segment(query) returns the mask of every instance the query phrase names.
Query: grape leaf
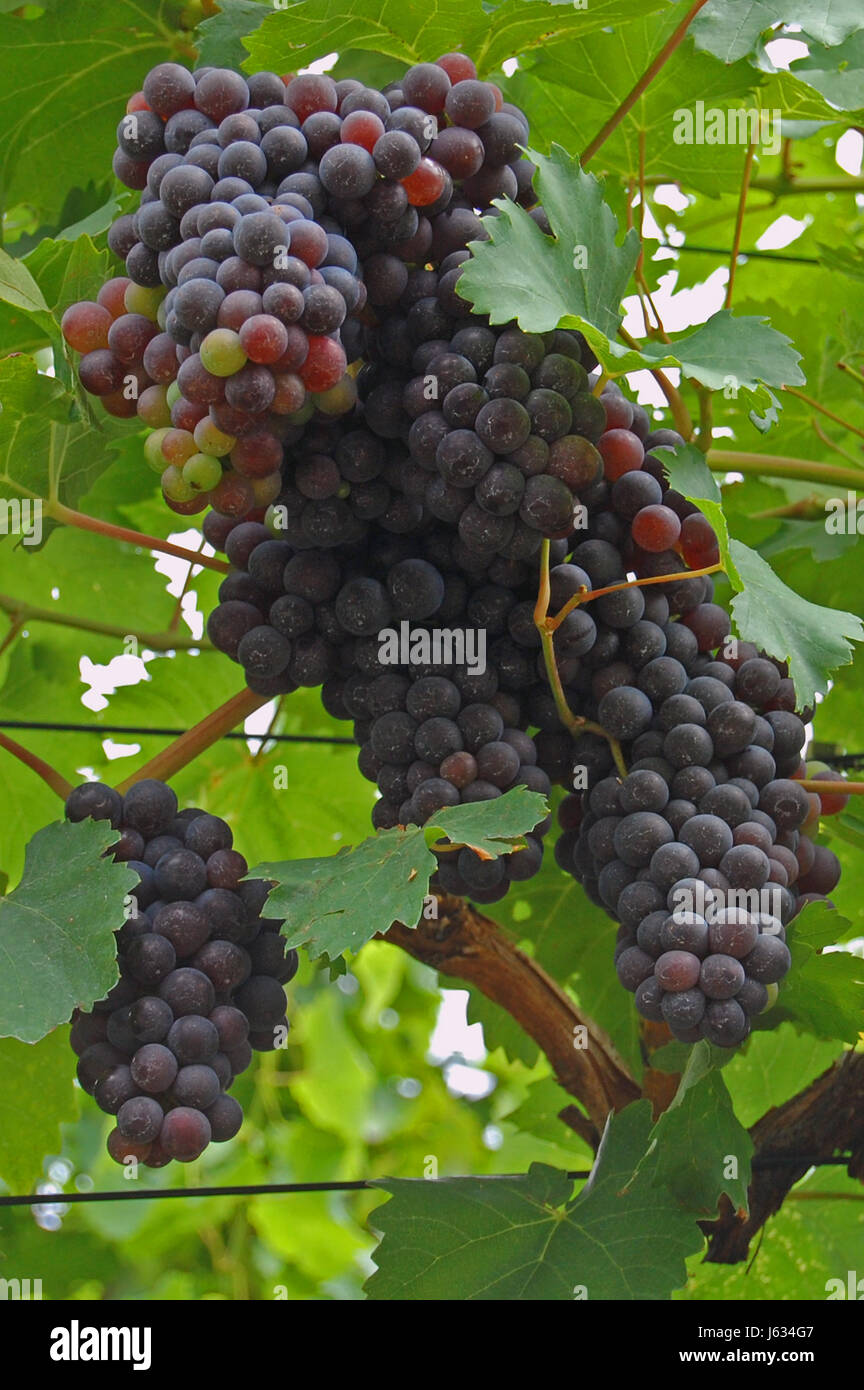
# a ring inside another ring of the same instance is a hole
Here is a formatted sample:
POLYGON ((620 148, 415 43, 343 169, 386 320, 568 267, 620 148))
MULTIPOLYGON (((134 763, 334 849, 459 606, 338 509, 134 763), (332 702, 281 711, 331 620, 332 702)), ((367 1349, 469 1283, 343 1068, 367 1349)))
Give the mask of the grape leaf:
POLYGON ((490 240, 471 243, 472 256, 458 280, 460 292, 495 324, 516 318, 524 331, 542 333, 559 326, 580 329, 599 359, 613 376, 645 368, 676 366, 711 389, 733 387, 765 408, 774 400, 765 387, 804 383, 797 354, 786 337, 758 318, 735 318, 727 309, 720 310, 693 332, 668 344, 650 341, 637 350, 612 341, 621 321, 619 307, 638 254, 638 235, 631 229, 619 247, 615 242, 618 221, 604 200, 602 186, 558 145, 549 157, 529 150, 539 169, 534 181, 555 235, 547 237, 525 210, 506 199, 495 200, 500 215, 483 219, 490 240))
POLYGON ((788 1019, 803 1031, 824 1039, 840 1039, 853 1044, 859 1040, 864 1010, 864 960, 848 951, 823 951, 841 937, 849 924, 836 910, 824 903, 814 902, 806 905, 787 928, 787 942, 792 958, 790 970, 780 987, 779 1000, 772 1013, 776 1019, 788 1019))
POLYGON ((273 12, 273 6, 266 0, 221 0, 219 11, 199 24, 197 31, 198 43, 198 66, 211 66, 239 68, 245 63, 248 71, 253 72, 269 67, 266 63, 250 64, 248 51, 242 40, 252 34, 273 12))
POLYGON ((653 1132, 655 1165, 652 1180, 671 1189, 687 1209, 702 1216, 715 1215, 721 1194, 725 1193, 738 1210, 747 1209, 751 1158, 755 1148, 747 1132, 736 1118, 723 1076, 713 1067, 709 1045, 703 1041, 692 1048, 675 1097, 659 1119, 653 1132))
POLYGON ((860 29, 860 9, 858 32, 852 34, 840 45, 829 48, 811 46, 810 54, 790 62, 789 70, 792 75, 818 91, 831 105, 842 111, 856 111, 864 106, 864 33, 860 29))
POLYGON ((753 1124, 769 1109, 784 1103, 823 1073, 838 1058, 837 1042, 821 1041, 799 1034, 791 1023, 785 1022, 771 1028, 753 1032, 746 1049, 737 1049, 724 1072, 724 1078, 738 1119, 745 1127, 753 1124))
POLYGON ((5 59, 4 81, 0 90, 0 126, 4 133, 0 158, 0 176, 7 208, 21 202, 33 207, 45 219, 54 219, 61 208, 72 176, 77 185, 109 176, 116 128, 129 96, 139 87, 148 69, 166 58, 166 37, 176 5, 170 0, 159 0, 145 7, 132 0, 67 0, 35 17, 0 16, 0 43, 5 59))
POLYGON ((711 524, 717 536, 721 563, 733 586, 740 587, 740 581, 729 551, 729 534, 719 486, 701 451, 690 443, 673 449, 663 445, 652 452, 661 458, 668 472, 671 486, 697 505, 711 524))
MULTIPOLYGON (((667 8, 654 0, 592 0, 591 6, 550 5, 544 0, 506 0, 495 7, 482 5, 479 0, 435 0, 419 9, 396 0, 382 0, 372 14, 365 0, 301 0, 272 14, 250 34, 246 46, 251 56, 244 66, 250 71, 263 68, 294 71, 327 54, 349 48, 366 49, 410 63, 433 60, 454 47, 472 55, 482 76, 495 70, 508 57, 573 37, 578 39, 595 29, 620 21, 633 15, 667 8)), ((254 21, 256 17, 249 8, 245 17, 254 21)))
POLYGON ((382 1179, 376 1184, 391 1194, 391 1200, 372 1214, 371 1222, 384 1236, 373 1258, 378 1268, 365 1287, 370 1300, 571 1300, 575 1297, 597 1300, 667 1299, 685 1280, 684 1258, 702 1245, 698 1228, 666 1189, 652 1186, 648 1177, 641 1175, 623 1192, 644 1152, 651 1127, 649 1103, 638 1102, 610 1118, 589 1180, 575 1198, 566 1173, 534 1163, 525 1177, 448 1179, 431 1185, 419 1180, 382 1179))
MULTIPOLYGON (((708 54, 697 52, 689 36, 671 53, 641 95, 607 135, 595 159, 603 170, 619 175, 624 183, 638 184, 640 173, 651 182, 679 182, 714 199, 723 189, 733 193, 740 185, 745 149, 737 142, 709 143, 699 139, 686 140, 685 116, 698 98, 707 109, 729 111, 745 101, 754 110, 751 93, 762 79, 746 61, 727 67, 708 54)), ((659 54, 682 17, 681 5, 670 4, 658 13, 602 29, 564 47, 547 48, 520 61, 520 67, 507 82, 507 95, 530 114, 533 145, 546 149, 555 141, 575 152, 584 150, 633 90, 655 55, 659 54)))
MULTIPOLYGON (((58 379, 39 372, 32 357, 20 355, 0 360, 0 482, 11 495, 38 499, 44 502, 55 499, 74 507, 96 479, 114 460, 110 450, 111 437, 119 432, 111 424, 97 430, 81 415, 77 400, 66 391, 58 379)), ((44 530, 52 524, 46 516, 44 530)))
POLYGON ((11 1038, 0 1039, 0 1176, 13 1194, 30 1192, 43 1174, 43 1161, 46 1155, 59 1153, 62 1148, 60 1124, 75 1121, 77 1113, 76 1094, 72 1084, 73 1055, 69 1046, 67 1028, 57 1028, 34 1046, 11 1038))
POLYGON ((14 891, 0 901, 0 1035, 34 1043, 57 1025, 68 1020, 75 1007, 87 1008, 104 995, 117 979, 113 931, 122 925, 124 897, 138 881, 133 871, 102 856, 106 848, 116 841, 116 834, 107 823, 86 821, 79 824, 55 823, 37 832, 27 847, 23 878, 14 891))
POLYGON ((50 311, 43 295, 29 268, 21 261, 9 256, 7 252, 0 250, 0 300, 24 312, 40 321, 45 322, 46 316, 50 319, 50 311))
POLYGON ((829 672, 852 661, 851 641, 864 641, 864 625, 856 615, 811 603, 791 590, 756 551, 736 540, 731 540, 730 554, 742 587, 732 600, 731 611, 740 635, 777 658, 788 661, 790 674, 802 706, 811 704, 816 693, 827 690, 829 672))
POLYGON ((845 125, 856 124, 862 119, 862 111, 840 112, 825 99, 815 88, 790 71, 781 70, 771 75, 759 92, 763 108, 770 111, 781 110, 784 123, 784 134, 787 121, 808 122, 841 122, 845 125))
POLYGON ((698 47, 729 63, 754 53, 761 35, 781 22, 802 25, 810 36, 827 45, 839 44, 857 29, 860 23, 860 0, 808 0, 806 18, 802 19, 801 6, 792 0, 738 0, 733 5, 727 0, 710 0, 690 24, 689 32, 698 47))
POLYGON ((544 797, 519 787, 490 802, 456 806, 438 812, 423 826, 396 827, 371 836, 354 849, 344 848, 335 857, 260 864, 249 875, 276 881, 277 886, 268 897, 268 914, 285 918, 287 945, 304 945, 313 959, 324 952, 332 959, 348 948, 355 952, 364 942, 396 921, 413 928, 420 919, 436 860, 427 844, 433 827, 447 835, 452 843, 468 844, 486 857, 518 851, 519 840, 547 813, 544 797))
POLYGON ((527 332, 541 332, 558 326, 565 318, 575 326, 590 325, 608 340, 616 333, 621 322, 620 304, 638 256, 639 238, 634 228, 627 232, 620 246, 616 244, 617 219, 603 199, 603 185, 560 146, 554 146, 550 157, 528 151, 539 168, 534 181, 555 234, 548 238, 525 210, 508 200, 495 200, 501 216, 483 219, 491 241, 471 244, 473 254, 458 281, 460 293, 470 299, 480 313, 489 313, 492 323, 504 323, 515 317, 527 332))

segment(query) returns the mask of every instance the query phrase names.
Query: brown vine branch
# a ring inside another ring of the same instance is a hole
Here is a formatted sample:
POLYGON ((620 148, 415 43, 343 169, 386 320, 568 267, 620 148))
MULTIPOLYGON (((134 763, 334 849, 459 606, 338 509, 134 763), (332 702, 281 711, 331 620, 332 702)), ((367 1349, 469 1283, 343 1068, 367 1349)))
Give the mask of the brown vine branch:
POLYGON ((117 790, 123 793, 135 783, 146 778, 166 781, 268 701, 270 697, 257 695, 245 688, 175 740, 152 759, 118 785, 117 790))
POLYGON ((47 505, 46 509, 51 517, 61 523, 102 535, 154 551, 171 555, 186 561, 190 564, 212 569, 220 573, 229 573, 230 567, 229 563, 181 547, 168 540, 138 532, 79 512, 56 501, 47 505))
POLYGON ((707 0, 697 0, 658 53, 644 73, 599 132, 583 151, 581 162, 584 167, 632 108, 683 40, 691 23, 707 0))
POLYGON ((181 634, 171 630, 153 633, 130 630, 129 628, 81 616, 66 614, 53 609, 35 606, 9 595, 0 594, 0 609, 8 614, 18 628, 29 622, 43 622, 122 639, 133 637, 142 645, 156 651, 196 649, 213 649, 206 638, 197 639, 188 634, 181 634))
POLYGON ((64 802, 73 789, 71 784, 58 772, 46 762, 0 731, 0 746, 39 776, 64 802))
POLYGON ((567 1115, 570 1124, 595 1147, 610 1111, 619 1111, 639 1097, 640 1090, 608 1037, 573 1002, 546 972, 513 944, 496 924, 459 898, 439 895, 439 917, 410 930, 397 922, 382 937, 443 974, 467 981, 507 1012, 537 1044, 549 1060, 559 1084, 583 1106, 588 1118, 567 1115))
MULTIPOLYGON (((790 1157, 804 1153, 815 1159, 828 1159, 838 1152, 851 1152, 849 1175, 854 1178, 864 1178, 864 1053, 846 1053, 813 1083, 779 1107, 770 1109, 750 1130, 757 1156, 790 1157)), ((805 1161, 798 1165, 759 1167, 754 1173, 750 1188, 750 1213, 741 1218, 726 1197, 722 1198, 720 1218, 701 1224, 709 1239, 707 1262, 732 1264, 746 1259, 750 1242, 770 1217, 779 1210, 793 1186, 804 1177, 810 1164, 805 1161)))

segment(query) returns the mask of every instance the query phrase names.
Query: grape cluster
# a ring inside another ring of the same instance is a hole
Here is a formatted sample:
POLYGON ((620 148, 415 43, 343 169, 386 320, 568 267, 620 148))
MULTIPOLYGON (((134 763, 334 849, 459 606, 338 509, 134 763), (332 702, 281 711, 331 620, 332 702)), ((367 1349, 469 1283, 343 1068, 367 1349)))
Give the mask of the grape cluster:
POLYGON ((235 1077, 249 1066, 253 1050, 272 1051, 281 1030, 288 1031, 284 986, 297 971, 297 952, 285 950, 278 920, 260 916, 271 884, 244 878, 248 864, 232 846, 232 832, 224 820, 195 808, 180 810, 172 788, 155 780, 140 780, 124 796, 97 781, 76 787, 65 804, 68 820, 108 820, 120 836, 111 853, 138 875, 131 897, 132 910, 115 935, 120 979, 92 1011, 75 1010, 69 1041, 78 1056, 77 1076, 81 1085, 117 1123, 108 1140, 108 1152, 119 1163, 133 1159, 155 1169, 171 1161, 192 1162, 209 1145, 234 1138, 242 1123, 241 1105, 228 1093, 235 1077))
MULTIPOLYGON (((601 388, 596 358, 579 332, 524 333, 515 322, 494 326, 459 294, 461 272, 504 196, 524 207, 544 234, 552 230, 534 191, 527 118, 459 52, 413 66, 382 90, 313 73, 291 78, 162 64, 150 73, 119 126, 115 173, 142 196, 137 212, 119 217, 108 238, 126 271, 64 317, 66 340, 81 353, 80 380, 116 415, 137 415, 151 430, 144 451, 174 512, 203 512, 203 537, 231 563, 206 629, 214 646, 240 665, 249 688, 267 698, 318 685, 328 713, 352 724, 360 769, 379 791, 372 818, 377 829, 427 821, 444 807, 493 798, 520 784, 542 793, 563 786, 556 859, 619 924, 617 971, 645 1018, 666 1021, 680 1040, 738 1044, 790 965, 785 928, 803 904, 834 889, 840 864, 810 833, 843 799, 801 788, 804 723, 786 666, 729 635, 729 616, 713 600, 719 541, 705 515, 670 485, 662 451, 684 443, 610 383, 601 388), (535 619, 539 562, 547 544, 558 690, 553 691, 535 619), (562 721, 560 695, 589 728, 576 736, 562 721), (475 653, 434 643, 474 635, 475 653)), ((540 868, 548 817, 514 854, 490 861, 457 846, 440 851, 434 887, 491 904, 540 868)))
POLYGON ((640 415, 614 388, 606 388, 608 427, 597 443, 604 460, 604 480, 591 491, 589 536, 572 550, 571 563, 560 568, 573 592, 615 589, 589 603, 595 635, 588 657, 566 665, 562 674, 571 704, 618 741, 628 774, 619 776, 608 741, 589 734, 574 761, 582 787, 560 803, 556 862, 580 881, 590 896, 621 923, 615 952, 618 975, 644 1018, 667 1023, 676 1037, 690 1043, 703 1036, 719 1046, 734 1046, 748 1036, 752 1017, 770 1006, 790 963, 784 928, 804 903, 828 894, 840 878, 837 857, 803 833, 832 808, 800 786, 807 711, 795 714, 795 695, 786 665, 729 636, 729 617, 712 599, 712 577, 687 575, 687 567, 709 567, 718 560, 716 535, 699 509, 666 486, 661 447, 683 443, 671 430, 646 435, 640 415), (661 581, 645 587, 626 586, 627 572, 661 581))
POLYGON ((502 193, 533 199, 529 188, 534 168, 518 149, 529 133, 526 120, 491 83, 479 82, 471 59, 451 53, 434 64, 419 64, 381 93, 356 82, 309 74, 288 79, 263 71, 247 79, 232 70, 162 63, 150 72, 118 125, 113 171, 126 186, 141 192, 139 209, 114 221, 108 247, 125 261, 125 275, 111 278, 94 301, 71 305, 61 325, 68 344, 81 354, 80 383, 115 416, 137 416, 153 430, 145 448, 146 461, 161 474, 164 497, 173 510, 187 516, 213 505, 219 513, 240 519, 260 513, 279 492, 285 446, 303 438, 306 422, 350 412, 357 395, 346 349, 354 356, 368 294, 358 253, 367 261, 379 308, 399 294, 407 263, 420 265, 484 232, 477 213, 502 193))

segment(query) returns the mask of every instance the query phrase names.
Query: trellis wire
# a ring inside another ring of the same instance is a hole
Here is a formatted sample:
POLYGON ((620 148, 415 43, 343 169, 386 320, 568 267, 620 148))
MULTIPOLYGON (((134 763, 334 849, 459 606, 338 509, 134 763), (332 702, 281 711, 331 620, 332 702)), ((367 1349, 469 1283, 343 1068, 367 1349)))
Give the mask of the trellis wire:
MULTIPOLYGON (((22 1195, 0 1196, 0 1207, 61 1205, 78 1203, 189 1197, 247 1196, 373 1190, 386 1187, 389 1178, 371 1180, 331 1181, 272 1184, 230 1185, 193 1188, 146 1188, 137 1190, 78 1193, 34 1193, 22 1195)), ((773 1167, 796 1167, 847 1166, 851 1156, 826 1158, 804 1155, 765 1155, 754 1158, 752 1165, 754 1170, 773 1167)), ((505 1181, 528 1177, 526 1173, 480 1174, 434 1179, 413 1179, 418 1182, 444 1183, 456 1180, 483 1181, 505 1181)), ((564 1173, 568 1180, 588 1180, 591 1170, 575 1170, 564 1173)))
MULTIPOLYGON (((189 731, 183 729, 157 726, 148 728, 128 725, 100 724, 96 725, 42 721, 0 720, 0 729, 28 730, 96 734, 119 734, 148 736, 179 737, 189 731)), ((354 739, 344 736, 281 734, 267 732, 254 733, 232 730, 222 735, 223 738, 244 741, 255 739, 266 742, 325 744, 356 746, 354 739)))

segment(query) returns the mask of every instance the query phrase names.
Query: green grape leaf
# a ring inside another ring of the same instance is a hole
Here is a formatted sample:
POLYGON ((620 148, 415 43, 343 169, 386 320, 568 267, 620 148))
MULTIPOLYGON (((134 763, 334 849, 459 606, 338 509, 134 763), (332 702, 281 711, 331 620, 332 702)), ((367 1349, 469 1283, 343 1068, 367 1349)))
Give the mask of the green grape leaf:
MULTIPOLYGON (((740 185, 747 135, 738 134, 739 121, 759 122, 759 113, 751 94, 762 79, 747 62, 725 65, 708 54, 697 52, 689 36, 666 59, 645 90, 607 134, 595 158, 599 168, 637 186, 641 174, 652 182, 679 182, 714 199, 723 191, 734 192, 740 185), (723 119, 723 142, 700 138, 699 111, 704 115, 719 110, 723 119)), ((520 67, 507 82, 508 97, 530 114, 533 145, 546 151, 554 141, 575 152, 587 149, 643 76, 652 59, 660 53, 683 16, 680 5, 670 3, 659 12, 587 34, 578 44, 548 48, 520 60, 520 67)))
MULTIPOLYGON (((33 358, 19 354, 0 361, 0 482, 10 495, 45 503, 57 499, 73 508, 99 475, 115 461, 110 449, 112 424, 98 430, 82 417, 77 401, 56 378, 39 372, 33 358)), ((43 514, 42 532, 54 523, 43 514)))
POLYGON ((814 87, 791 71, 780 70, 771 75, 760 90, 761 102, 764 110, 778 110, 782 113, 784 133, 788 122, 841 122, 845 125, 859 122, 862 118, 862 111, 840 112, 826 100, 814 87))
POLYGON ((638 256, 639 238, 632 228, 617 246, 617 219, 603 199, 603 185, 560 146, 554 146, 550 157, 529 150, 538 167, 535 183, 555 234, 548 238, 525 210, 506 199, 496 200, 501 216, 483 219, 491 241, 472 243, 473 256, 459 278, 459 291, 495 323, 504 323, 515 317, 527 332, 542 332, 560 325, 565 319, 591 326, 608 341, 616 334, 621 322, 620 305, 638 256))
POLYGON ((613 341, 621 322, 620 305, 638 254, 638 236, 631 229, 620 246, 616 244, 617 219, 603 199, 602 185, 559 146, 554 146, 550 156, 528 151, 538 166, 535 182, 554 234, 547 237, 526 211, 507 199, 495 200, 500 216, 483 219, 490 240, 471 243, 472 256, 458 280, 460 292, 494 324, 516 319, 525 331, 539 333, 558 327, 580 329, 608 373, 616 376, 643 368, 676 366, 712 390, 733 388, 766 409, 774 399, 766 387, 805 382, 789 339, 756 317, 736 318, 725 308, 712 315, 704 325, 672 343, 648 342, 636 350, 613 341))
MULTIPOLYGON (((860 28, 860 9, 858 32, 853 33, 839 45, 829 48, 812 46, 809 55, 793 60, 789 66, 790 73, 817 91, 833 106, 842 111, 856 111, 864 107, 864 33, 860 28)), ((805 26, 809 31, 809 23, 805 21, 805 26)))
POLYGON ((5 77, 0 93, 0 126, 4 133, 0 162, 0 179, 7 208, 21 202, 33 207, 45 221, 55 221, 73 177, 76 185, 110 177, 116 127, 128 98, 139 86, 148 69, 166 58, 166 38, 173 6, 170 0, 156 0, 145 7, 132 0, 65 0, 35 17, 0 16, 0 43, 5 59, 5 77))
POLYGON ((373 1258, 378 1268, 365 1287, 370 1299, 501 1301, 667 1299, 685 1280, 684 1258, 702 1245, 699 1229, 666 1189, 653 1186, 648 1175, 639 1175, 624 1191, 648 1143, 651 1124, 648 1102, 638 1102, 609 1119, 590 1178, 575 1198, 566 1173, 535 1163, 524 1177, 448 1179, 433 1184, 415 1180, 384 1179, 376 1183, 392 1195, 389 1202, 375 1210, 370 1222, 384 1236, 373 1258))
POLYGON ((200 23, 197 30, 198 42, 198 66, 213 66, 239 68, 245 63, 250 71, 262 70, 268 64, 248 65, 249 54, 242 40, 251 35, 274 11, 268 0, 221 0, 218 12, 200 23))
POLYGON ((846 950, 824 951, 842 936, 850 925, 838 911, 824 903, 815 902, 806 905, 787 928, 787 941, 792 959, 789 973, 781 983, 778 1002, 772 1011, 772 1018, 790 1020, 796 1027, 821 1039, 838 1039, 852 1043, 859 1041, 864 1011, 864 960, 846 950))
POLYGON ((58 1154, 62 1150, 61 1124, 75 1121, 77 1114, 77 1099, 73 1086, 74 1056, 68 1044, 68 1028, 57 1028, 34 1045, 6 1037, 0 1041, 0 1176, 13 1194, 22 1194, 32 1191, 43 1175, 43 1162, 46 1154, 58 1154))
POLYGON ((478 989, 468 987, 467 1019, 469 1024, 478 1024, 482 1026, 485 1045, 490 1051, 500 1047, 510 1060, 519 1061, 530 1068, 536 1065, 540 1050, 538 1045, 513 1017, 502 1007, 491 1000, 478 989))
POLYGON ((864 280, 864 255, 858 248, 852 249, 840 246, 836 247, 824 245, 820 243, 818 247, 822 264, 830 271, 837 271, 857 281, 864 280))
POLYGON ((0 300, 5 303, 30 315, 43 323, 50 318, 50 310, 42 292, 28 267, 21 260, 17 260, 0 249, 0 300))
MULTIPOLYGON (((781 1105, 807 1086, 831 1066, 839 1055, 837 1043, 804 1036, 789 1021, 752 1033, 746 1048, 736 1050, 724 1072, 724 1078, 737 1116, 743 1126, 752 1125, 771 1108, 781 1105)), ((772 1020, 775 1015, 772 1009, 767 1016, 772 1020)))
POLYGON ((697 505, 711 524, 717 536, 721 564, 734 587, 741 588, 740 581, 730 553, 730 539, 719 486, 706 461, 704 454, 691 443, 673 448, 662 446, 653 451, 661 458, 668 472, 671 486, 697 505))
POLYGON ((426 903, 429 881, 437 863, 428 843, 440 838, 433 831, 443 832, 453 844, 467 844, 486 857, 519 851, 522 835, 531 830, 546 813, 545 798, 519 786, 494 801, 446 808, 436 813, 424 826, 395 827, 370 837, 354 848, 344 848, 335 857, 260 864, 249 875, 276 881, 268 900, 268 914, 285 918, 285 935, 288 946, 304 945, 313 959, 323 952, 332 959, 347 949, 354 950, 396 921, 413 928, 424 913, 433 911, 434 903, 426 903))
POLYGON ((117 978, 113 931, 122 925, 124 897, 138 882, 132 870, 101 856, 118 837, 107 823, 86 821, 79 824, 55 823, 37 832, 27 846, 23 878, 14 891, 0 901, 0 1035, 32 1044, 70 1017, 75 1007, 88 1008, 109 990, 117 978))
POLYGON ((733 5, 727 0, 709 0, 688 28, 698 48, 711 53, 727 64, 753 54, 763 33, 782 23, 802 25, 810 36, 827 45, 839 44, 860 27, 860 8, 858 0, 808 0, 806 18, 802 18, 801 7, 792 0, 737 0, 733 5))
MULTIPOLYGON (((496 6, 483 6, 479 0, 436 0, 419 10, 398 0, 383 0, 372 13, 364 0, 299 0, 256 25, 246 45, 252 58, 243 67, 294 71, 331 52, 365 48, 408 64, 432 60, 455 47, 473 56, 481 76, 496 70, 506 58, 583 35, 638 14, 666 8, 655 0, 599 0, 589 6, 550 5, 544 0, 506 0, 496 6)), ((253 23, 256 17, 248 1, 229 0, 229 15, 236 11, 236 23, 253 23)), ((201 27, 205 34, 212 20, 201 27)), ((227 24, 219 32, 228 33, 227 24)))
POLYGON ((731 609, 739 634, 782 661, 786 659, 801 705, 810 705, 816 693, 826 690, 830 672, 852 661, 852 641, 864 641, 864 625, 854 614, 813 604, 792 591, 756 551, 736 540, 730 542, 730 555, 741 582, 741 591, 732 598, 731 609))
POLYGON ((655 1165, 652 1180, 672 1190, 687 1209, 702 1216, 715 1215, 721 1194, 725 1193, 738 1210, 747 1210, 750 1167, 754 1146, 747 1132, 736 1118, 724 1078, 714 1066, 709 1044, 702 1040, 691 1049, 676 1095, 668 1108, 660 1117, 653 1132, 655 1165))

